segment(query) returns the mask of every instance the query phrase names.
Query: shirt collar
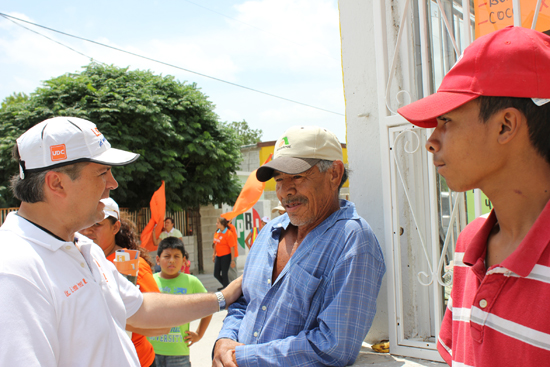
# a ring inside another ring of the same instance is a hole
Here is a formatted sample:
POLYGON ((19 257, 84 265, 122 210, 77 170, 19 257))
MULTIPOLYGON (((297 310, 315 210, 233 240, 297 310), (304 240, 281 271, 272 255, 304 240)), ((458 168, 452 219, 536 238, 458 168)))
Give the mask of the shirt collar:
POLYGON ((12 212, 8 214, 4 224, 0 227, 0 231, 9 231, 31 242, 53 251, 57 250, 62 246, 68 243, 74 246, 73 242, 68 242, 60 240, 49 234, 20 216, 16 215, 16 212, 12 212))
POLYGON ((227 232, 228 228, 227 227, 223 229, 225 230, 221 231, 220 229, 216 229, 218 230, 215 232, 225 234, 227 232))
MULTIPOLYGON (((529 275, 545 250, 550 242, 550 201, 549 201, 529 231, 516 250, 503 261, 500 266, 505 268, 520 276, 525 277, 529 275)), ((463 260, 466 265, 473 265, 479 259, 485 260, 487 247, 487 242, 489 235, 497 220, 494 209, 485 222, 473 238, 466 250, 463 260)))

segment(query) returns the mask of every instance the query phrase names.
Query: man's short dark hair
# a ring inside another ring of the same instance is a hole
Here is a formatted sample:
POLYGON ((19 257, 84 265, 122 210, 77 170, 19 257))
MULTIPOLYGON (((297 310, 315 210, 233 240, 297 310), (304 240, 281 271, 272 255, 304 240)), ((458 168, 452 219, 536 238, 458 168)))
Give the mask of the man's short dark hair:
MULTIPOLYGON (((23 202, 31 203, 35 203, 44 201, 44 189, 45 177, 48 171, 60 172, 68 175, 70 179, 74 181, 79 178, 82 170, 89 162, 81 162, 37 172, 26 172, 24 180, 20 178, 19 174, 14 175, 10 180, 10 185, 15 198, 23 202)), ((13 157, 18 163, 20 159, 17 144, 13 148, 13 157)))
POLYGON ((533 102, 531 98, 498 97, 480 96, 477 100, 480 108, 479 117, 483 122, 487 122, 491 116, 505 108, 512 107, 517 109, 526 117, 529 134, 529 138, 531 143, 537 152, 550 164, 550 102, 539 107, 533 102))
POLYGON ((170 220, 173 225, 175 223, 173 218, 171 217, 166 217, 164 221, 169 220, 170 220))
POLYGON ((157 251, 157 256, 161 257, 162 252, 166 249, 176 249, 181 251, 183 257, 186 253, 183 242, 178 238, 176 237, 167 237, 162 240, 159 244, 157 251))

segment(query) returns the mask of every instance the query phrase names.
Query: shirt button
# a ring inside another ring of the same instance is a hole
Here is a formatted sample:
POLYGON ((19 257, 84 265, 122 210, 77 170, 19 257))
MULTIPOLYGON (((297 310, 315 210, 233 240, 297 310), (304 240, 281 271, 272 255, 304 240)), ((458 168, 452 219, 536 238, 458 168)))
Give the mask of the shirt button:
POLYGON ((262 306, 262 310, 266 311, 265 310, 268 308, 266 306, 262 306))
POLYGON ((257 331, 256 333, 255 331, 253 335, 255 336, 253 337, 255 337, 259 336, 258 335, 257 331))
POLYGON ((72 247, 73 246, 67 245, 65 248, 68 250, 70 250, 72 247))
POLYGON ((83 267, 84 269, 85 265, 84 263, 80 263, 81 267, 83 267))
POLYGON ((487 303, 488 304, 486 300, 485 299, 481 299, 483 300, 480 300, 479 305, 482 309, 483 308, 487 307, 487 303))
POLYGON ((271 283, 271 279, 268 279, 267 282, 269 285, 271 283))

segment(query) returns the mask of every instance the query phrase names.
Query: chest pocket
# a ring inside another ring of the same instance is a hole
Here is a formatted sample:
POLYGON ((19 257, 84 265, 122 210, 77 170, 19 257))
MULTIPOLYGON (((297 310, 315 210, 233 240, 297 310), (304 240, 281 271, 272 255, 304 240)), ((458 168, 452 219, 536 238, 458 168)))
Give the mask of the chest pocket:
POLYGON ((311 306, 314 301, 315 296, 322 281, 322 278, 318 278, 312 275, 305 270, 298 264, 293 264, 293 269, 285 277, 280 298, 286 301, 280 304, 280 315, 286 319, 287 335, 295 335, 304 328, 311 312, 311 306))

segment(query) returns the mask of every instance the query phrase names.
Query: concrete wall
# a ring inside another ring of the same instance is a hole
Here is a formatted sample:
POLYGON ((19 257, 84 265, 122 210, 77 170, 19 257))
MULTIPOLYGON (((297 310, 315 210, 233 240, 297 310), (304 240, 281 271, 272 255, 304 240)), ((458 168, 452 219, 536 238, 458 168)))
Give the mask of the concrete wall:
MULTIPOLYGON (((371 1, 357 0, 341 0, 339 4, 341 32, 343 76, 346 105, 347 142, 349 167, 353 172, 350 177, 350 199, 356 204, 358 212, 370 224, 380 243, 386 259, 391 255, 385 252, 384 239, 384 217, 380 144, 376 57, 373 21, 373 5, 371 1)), ((366 340, 371 343, 388 338, 388 319, 387 284, 385 275, 377 304, 377 314, 366 340)))
POLYGON ((260 148, 255 145, 251 146, 245 146, 241 148, 241 152, 243 160, 240 164, 239 171, 251 172, 259 167, 263 162, 260 162, 260 148))
POLYGON ((213 237, 216 230, 216 223, 217 219, 222 213, 222 209, 217 209, 212 205, 201 207, 200 214, 201 212, 202 238, 203 257, 204 273, 213 273, 214 268, 214 264, 212 261, 213 250, 212 245, 213 241, 213 237))

